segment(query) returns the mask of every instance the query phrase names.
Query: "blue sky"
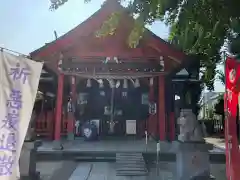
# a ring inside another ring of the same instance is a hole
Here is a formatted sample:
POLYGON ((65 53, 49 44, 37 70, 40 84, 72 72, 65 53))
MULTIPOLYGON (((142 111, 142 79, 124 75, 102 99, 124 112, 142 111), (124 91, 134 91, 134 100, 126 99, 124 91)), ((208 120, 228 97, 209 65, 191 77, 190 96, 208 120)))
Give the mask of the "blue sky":
MULTIPOLYGON (((1 2, 0 11, 0 22, 1 26, 0 31, 0 47, 4 47, 25 54, 27 54, 36 49, 53 40, 54 40, 54 30, 56 30, 59 36, 64 34, 82 22, 86 19, 101 7, 101 5, 104 0, 93 0, 89 4, 84 4, 83 0, 71 0, 63 6, 57 10, 53 12, 49 10, 50 2, 49 0, 10 0, 1 2)), ((164 24, 160 22, 155 22, 150 28, 153 32, 165 40, 168 36, 168 28, 164 24)), ((216 90, 222 87, 217 84, 216 90)))
MULTIPOLYGON (((0 21, 1 25, 0 32, 0 46, 15 50, 19 52, 27 54, 32 51, 40 47, 46 43, 54 40, 54 30, 56 30, 59 36, 64 34, 82 22, 86 19, 101 7, 103 0, 94 0, 90 3, 86 4, 82 2, 85 0, 71 0, 63 6, 57 10, 53 12, 48 9, 50 4, 49 0, 9 0, 1 3, 0 10, 0 21)), ((159 22, 152 25, 151 29, 162 38, 167 38, 168 34, 168 28, 162 23, 159 22)))

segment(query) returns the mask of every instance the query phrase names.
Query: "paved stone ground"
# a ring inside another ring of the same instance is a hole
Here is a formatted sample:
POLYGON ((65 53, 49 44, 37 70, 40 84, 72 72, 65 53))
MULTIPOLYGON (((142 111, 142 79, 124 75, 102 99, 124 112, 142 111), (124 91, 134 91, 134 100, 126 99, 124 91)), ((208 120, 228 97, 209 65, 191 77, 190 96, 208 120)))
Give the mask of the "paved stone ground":
MULTIPOLYGON (((103 152, 105 151, 110 152, 156 152, 156 142, 154 141, 148 141, 148 143, 146 146, 145 139, 140 140, 138 139, 124 139, 122 140, 103 140, 91 142, 89 142, 82 140, 66 141, 62 141, 64 148, 63 153, 64 151, 81 152, 90 152, 88 151, 103 152)), ((39 153, 40 152, 53 152, 57 150, 53 150, 53 142, 50 142, 44 141, 42 146, 38 148, 39 153)), ((161 142, 160 145, 161 149, 160 147, 161 152, 175 152, 174 148, 170 142, 161 142)), ((224 150, 215 146, 215 148, 210 152, 224 153, 224 150)))
POLYGON ((216 180, 227 180, 226 175, 226 168, 225 164, 212 164, 211 167, 211 171, 212 175, 216 177, 216 180))
MULTIPOLYGON (((100 162, 96 163, 78 163, 58 161, 56 162, 43 162, 37 162, 37 170, 41 172, 41 176, 42 180, 76 180, 74 179, 69 179, 71 175, 77 167, 91 167, 91 170, 87 176, 87 179, 83 180, 171 180, 175 180, 175 174, 174 176, 175 168, 175 163, 165 162, 159 163, 158 168, 152 164, 148 165, 149 173, 148 177, 126 177, 116 176, 115 163, 100 162)), ((64 141, 63 143, 66 151, 76 151, 87 152, 91 150, 101 152, 108 150, 114 152, 118 151, 123 152, 130 150, 134 152, 156 152, 156 143, 153 141, 149 141, 147 147, 144 140, 138 140, 110 141, 112 140, 105 141, 87 142, 79 140, 71 142, 64 141)), ((211 164, 211 171, 212 175, 216 177, 216 180, 226 180, 225 169, 225 164, 211 164)), ((223 146, 225 142, 221 139, 212 138, 208 138, 207 142, 214 144, 216 148, 212 151, 215 152, 224 153, 225 150, 223 146)), ((52 151, 53 142, 44 142, 42 147, 37 150, 41 151, 52 151)), ((164 142, 161 146, 161 151, 168 152, 175 152, 172 148, 170 143, 164 142)), ((83 179, 77 178, 77 180, 81 180, 83 179)))
MULTIPOLYGON (((159 163, 156 169, 156 165, 152 164, 148 165, 149 171, 149 175, 146 177, 136 176, 138 177, 132 177, 116 176, 115 163, 99 162, 95 162, 77 163, 76 167, 72 166, 64 165, 67 162, 38 162, 37 165, 37 169, 41 172, 41 176, 42 180, 175 180, 175 163, 163 162, 159 163), (70 177, 71 175, 67 178, 62 176, 61 174, 65 174, 70 172, 71 170, 75 176, 70 177), (84 169, 85 174, 86 175, 82 174, 84 169), (54 179, 53 176, 57 177, 54 179), (58 177, 55 175, 58 174, 58 177), (83 179, 84 177, 85 175, 85 179, 83 179)), ((216 180, 226 180, 225 171, 225 164, 212 164, 211 169, 212 175, 216 177, 216 180)))
POLYGON ((61 169, 61 166, 62 168, 64 162, 62 161, 58 161, 60 162, 37 162, 37 171, 41 172, 40 173, 41 179, 44 180, 50 180, 54 173, 55 172, 60 169, 61 169))

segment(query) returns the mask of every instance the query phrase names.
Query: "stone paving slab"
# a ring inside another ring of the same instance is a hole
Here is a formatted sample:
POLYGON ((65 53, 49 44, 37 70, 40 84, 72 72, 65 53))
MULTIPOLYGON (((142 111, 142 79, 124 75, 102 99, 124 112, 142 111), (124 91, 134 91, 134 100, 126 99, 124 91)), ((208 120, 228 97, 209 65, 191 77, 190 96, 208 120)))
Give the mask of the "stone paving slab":
POLYGON ((225 164, 211 164, 211 173, 216 179, 217 180, 227 180, 226 175, 226 168, 225 164))
POLYGON ((45 162, 38 162, 36 166, 37 172, 38 170, 40 172, 40 176, 42 180, 50 180, 54 172, 61 168, 64 162, 62 161, 55 162, 47 161, 45 162))
POLYGON ((67 180, 88 180, 89 177, 92 169, 92 164, 90 163, 82 163, 84 164, 79 164, 73 172, 69 179, 67 180))
MULTIPOLYGON (((84 163, 80 162, 77 166, 75 173, 75 178, 76 176, 77 180, 82 180, 81 177, 83 177, 86 170, 82 173, 81 172, 78 168, 82 169, 88 167, 92 167, 91 171, 90 172, 87 170, 89 173, 88 179, 83 179, 86 180, 176 180, 174 172, 175 172, 175 163, 171 162, 160 162, 157 166, 158 168, 153 164, 148 165, 149 174, 146 176, 140 177, 142 176, 116 176, 116 171, 115 173, 116 164, 114 163, 100 162, 88 162, 84 163), (77 177, 78 174, 78 179, 77 177)), ((38 162, 37 165, 37 170, 40 171, 42 180, 51 180, 51 176, 57 171, 63 167, 64 162, 38 162)), ((225 165, 223 164, 211 164, 211 172, 213 176, 215 176, 216 180, 227 180, 226 178, 225 169, 225 165)), ((59 179, 55 179, 53 180, 57 180, 59 179)), ((68 180, 70 179, 65 179, 68 180)))
MULTIPOLYGON (((62 167, 54 172, 50 180, 66 180, 73 174, 74 174, 76 168, 78 164, 77 162, 71 161, 67 161, 63 163, 62 167)), ((82 173, 82 172, 78 174, 78 175, 82 173)))
POLYGON ((85 180, 113 180, 114 180, 114 176, 115 176, 113 173, 114 170, 112 166, 115 164, 112 163, 101 162, 99 163, 92 163, 92 169, 88 179, 85 180), (112 179, 111 178, 112 175, 112 179))

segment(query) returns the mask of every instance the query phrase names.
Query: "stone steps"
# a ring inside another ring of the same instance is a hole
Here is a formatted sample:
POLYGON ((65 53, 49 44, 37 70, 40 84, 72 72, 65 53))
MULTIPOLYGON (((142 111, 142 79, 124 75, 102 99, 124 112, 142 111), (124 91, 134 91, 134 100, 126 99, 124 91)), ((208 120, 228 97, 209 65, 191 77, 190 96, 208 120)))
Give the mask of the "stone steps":
POLYGON ((116 175, 119 176, 146 176, 148 173, 144 159, 142 154, 140 153, 117 153, 116 156, 116 175))

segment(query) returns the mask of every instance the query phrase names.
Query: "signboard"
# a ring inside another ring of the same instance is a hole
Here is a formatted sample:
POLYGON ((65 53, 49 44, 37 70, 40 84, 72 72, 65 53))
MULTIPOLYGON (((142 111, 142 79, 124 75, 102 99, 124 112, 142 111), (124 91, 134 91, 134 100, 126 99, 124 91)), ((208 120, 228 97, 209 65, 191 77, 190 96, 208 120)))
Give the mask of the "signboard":
POLYGON ((240 78, 240 65, 235 59, 231 58, 227 58, 226 61, 225 67, 226 89, 224 97, 224 102, 225 118, 225 135, 226 157, 226 168, 227 176, 228 180, 235 180, 239 179, 240 175, 239 167, 240 163, 239 148, 237 136, 237 125, 236 123, 237 119, 237 115, 238 95, 239 94, 238 87, 238 82, 240 78))
POLYGON ((136 120, 126 120, 126 134, 131 135, 135 135, 136 133, 136 120))
POLYGON ((149 103, 149 114, 154 115, 157 113, 157 107, 156 103, 152 102, 153 103, 149 103))
POLYGON ((148 93, 143 93, 141 96, 141 103, 144 105, 148 105, 149 103, 149 97, 148 93))
POLYGON ((15 180, 19 175, 19 167, 18 163, 21 150, 23 144, 30 120, 32 112, 33 107, 35 100, 39 82, 41 72, 43 64, 42 63, 38 63, 24 57, 17 56, 1 51, 0 54, 0 82, 1 86, 0 91, 0 110, 1 108, 0 118, 0 180, 15 180))

